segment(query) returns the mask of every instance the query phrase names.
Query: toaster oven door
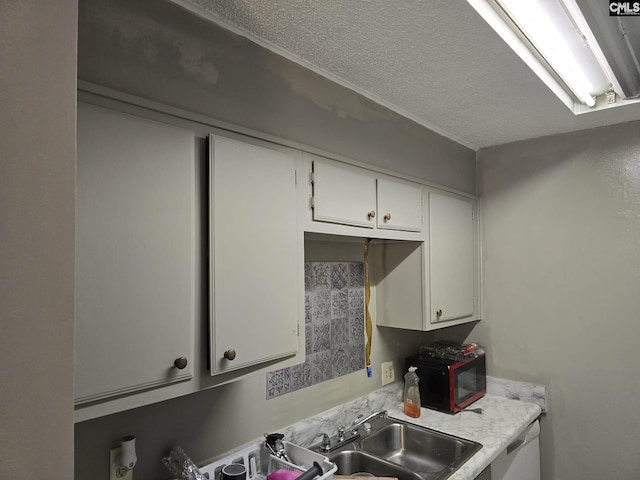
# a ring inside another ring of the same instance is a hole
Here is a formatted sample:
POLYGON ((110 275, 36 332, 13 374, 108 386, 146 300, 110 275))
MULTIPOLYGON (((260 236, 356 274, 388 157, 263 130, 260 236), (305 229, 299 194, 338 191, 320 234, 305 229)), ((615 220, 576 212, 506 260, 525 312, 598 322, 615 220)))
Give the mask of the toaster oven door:
POLYGON ((484 355, 469 361, 452 366, 451 372, 453 377, 451 382, 453 403, 453 409, 454 413, 469 405, 485 395, 486 391, 486 369, 484 355))

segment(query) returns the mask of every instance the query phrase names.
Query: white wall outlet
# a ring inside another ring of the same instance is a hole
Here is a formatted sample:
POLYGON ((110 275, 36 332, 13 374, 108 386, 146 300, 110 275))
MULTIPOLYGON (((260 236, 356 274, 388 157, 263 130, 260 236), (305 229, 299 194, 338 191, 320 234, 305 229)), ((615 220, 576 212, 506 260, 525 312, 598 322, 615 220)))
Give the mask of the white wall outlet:
POLYGON ((110 450, 110 480, 133 480, 133 469, 129 470, 122 468, 118 465, 116 465, 116 458, 120 453, 122 448, 118 447, 110 450))
POLYGON ((383 362, 381 365, 381 370, 382 384, 383 386, 393 382, 395 378, 393 364, 390 360, 389 362, 383 362))

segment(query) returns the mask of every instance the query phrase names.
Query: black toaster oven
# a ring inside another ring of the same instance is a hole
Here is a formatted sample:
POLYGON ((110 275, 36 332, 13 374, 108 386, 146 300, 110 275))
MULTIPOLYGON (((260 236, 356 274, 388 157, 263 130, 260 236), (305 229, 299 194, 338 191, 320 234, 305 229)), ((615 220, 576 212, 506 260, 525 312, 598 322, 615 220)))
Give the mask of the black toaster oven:
POLYGON ((415 366, 419 381, 420 398, 422 406, 449 413, 456 413, 482 397, 486 394, 486 372, 485 353, 480 353, 468 358, 457 360, 436 357, 423 354, 414 355, 406 358, 406 367, 415 366))

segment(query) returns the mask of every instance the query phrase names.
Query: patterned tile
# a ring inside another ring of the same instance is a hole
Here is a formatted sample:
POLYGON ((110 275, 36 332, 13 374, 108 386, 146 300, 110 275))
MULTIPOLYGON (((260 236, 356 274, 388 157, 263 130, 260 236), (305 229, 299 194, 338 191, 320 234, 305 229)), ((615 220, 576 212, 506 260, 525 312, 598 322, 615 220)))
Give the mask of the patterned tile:
POLYGON ((312 294, 311 301, 312 301, 311 308, 311 317, 312 321, 325 321, 331 319, 331 291, 317 291, 312 294))
POLYGON ((289 392, 291 387, 291 377, 290 368, 284 368, 272 372, 268 372, 266 385, 267 389, 267 398, 273 398, 289 392))
POLYGON ((364 288, 364 263, 360 262, 353 262, 348 264, 349 273, 347 286, 351 288, 356 287, 364 288))
POLYGON ((312 323, 312 335, 313 347, 312 349, 314 353, 330 350, 331 346, 331 321, 330 320, 317 322, 312 323))
POLYGON ((357 318, 351 317, 348 319, 349 325, 349 343, 352 345, 364 345, 365 335, 365 327, 364 322, 362 318, 357 318))
POLYGON ((305 362, 294 366, 273 371, 266 373, 266 397, 269 399, 344 375, 364 368, 364 264, 360 262, 305 262, 304 268, 305 280, 305 362))
POLYGON ((305 324, 305 353, 307 356, 313 352, 313 328, 312 324, 305 324))
POLYGON ((334 262, 330 264, 331 266, 331 290, 339 290, 344 288, 348 286, 348 274, 349 272, 347 263, 339 262, 334 262))
POLYGON ((311 293, 305 293, 305 324, 310 323, 312 320, 312 299, 311 297, 315 294, 311 293))
POLYGON ((331 284, 330 263, 324 262, 311 262, 312 278, 312 290, 316 291, 319 290, 330 290, 331 284))
POLYGON ((363 325, 364 325, 365 314, 364 309, 360 310, 361 309, 349 309, 349 312, 348 319, 354 322, 358 322, 363 325))
POLYGON ((348 289, 343 289, 339 290, 331 290, 331 319, 346 318, 348 315, 348 289))
POLYGON ((365 352, 364 345, 361 344, 357 345, 351 345, 349 353, 350 371, 354 372, 365 368, 365 352))
POLYGON ((311 375, 311 364, 309 360, 308 360, 303 363, 290 367, 291 371, 291 391, 293 391, 310 386, 312 384, 311 375))
POLYGON ((332 351, 342 347, 348 347, 350 335, 349 334, 349 322, 347 318, 340 319, 331 319, 331 349, 332 351))
POLYGON ((332 371, 332 378, 336 378, 345 374, 350 373, 350 360, 349 355, 347 349, 341 348, 332 351, 331 363, 332 371))
POLYGON ((309 262, 305 262, 304 265, 304 279, 305 291, 307 291, 312 290, 313 284, 313 273, 312 264, 309 262))
POLYGON ((311 360, 312 384, 320 383, 332 379, 332 373, 331 352, 322 352, 311 355, 311 360))
POLYGON ((359 311, 357 310, 364 312, 364 293, 363 289, 359 289, 350 288, 348 291, 348 308, 354 310, 354 312, 359 311))

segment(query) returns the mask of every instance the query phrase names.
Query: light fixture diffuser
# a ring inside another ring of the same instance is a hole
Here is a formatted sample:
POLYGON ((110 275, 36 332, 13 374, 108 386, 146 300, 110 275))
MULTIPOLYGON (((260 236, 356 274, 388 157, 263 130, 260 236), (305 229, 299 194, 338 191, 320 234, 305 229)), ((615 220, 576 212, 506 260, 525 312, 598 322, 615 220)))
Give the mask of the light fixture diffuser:
POLYGON ((578 98, 582 102, 589 106, 595 106, 595 100, 593 96, 594 86, 584 72, 582 68, 578 63, 568 43, 557 26, 557 22, 569 20, 561 18, 552 18, 549 13, 549 7, 545 10, 542 6, 544 2, 528 0, 497 0, 497 2, 517 25, 540 54, 578 98))
POLYGON ((466 0, 563 102, 576 113, 579 108, 594 107, 598 96, 615 91, 619 94, 619 85, 605 59, 575 0, 466 0))

